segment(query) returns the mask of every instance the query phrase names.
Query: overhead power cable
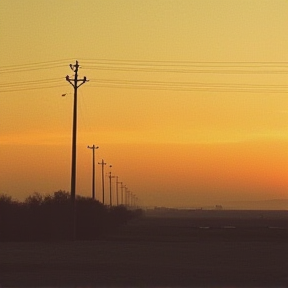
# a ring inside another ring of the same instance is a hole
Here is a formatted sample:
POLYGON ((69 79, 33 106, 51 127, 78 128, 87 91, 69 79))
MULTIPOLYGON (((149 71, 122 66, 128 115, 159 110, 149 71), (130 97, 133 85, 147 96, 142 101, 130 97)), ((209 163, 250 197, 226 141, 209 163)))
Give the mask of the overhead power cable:
POLYGON ((137 60, 105 59, 83 59, 80 63, 89 64, 113 64, 124 65, 122 64, 130 65, 134 65, 165 66, 169 65, 170 66, 175 65, 179 66, 188 65, 190 66, 195 65, 199 65, 203 66, 204 65, 213 66, 217 65, 226 66, 257 66, 279 66, 288 65, 288 61, 178 61, 156 60, 137 60))
POLYGON ((98 70, 96 71, 102 70, 111 71, 134 72, 143 72, 172 73, 195 74, 288 74, 288 67, 284 67, 281 69, 258 69, 261 67, 255 67, 252 69, 241 69, 246 67, 232 67, 224 66, 219 69, 210 69, 213 68, 209 66, 201 67, 201 69, 190 68, 174 67, 161 67, 147 66, 143 67, 131 66, 120 66, 98 65, 93 66, 85 66, 85 69, 98 70))
POLYGON ((162 61, 130 60, 108 59, 87 59, 82 61, 84 69, 118 71, 145 72, 153 72, 176 73, 196 73, 201 74, 205 73, 212 74, 288 74, 288 61, 274 61, 260 62, 254 61, 248 62, 242 61, 213 61, 208 62, 200 61, 162 61))
MULTIPOLYGON (((157 61, 135 60, 105 59, 84 59, 81 63, 85 69, 89 69, 97 71, 101 71, 105 70, 112 71, 145 72, 166 73, 230 74, 288 74, 288 62, 284 61, 253 62, 234 62, 216 61, 212 62, 190 61, 157 61)), ((138 81, 126 79, 91 79, 92 84, 87 87, 97 87, 131 89, 170 90, 181 91, 244 92, 269 93, 287 93, 288 85, 265 84, 267 85, 255 84, 212 83, 149 81, 138 81), (98 84, 93 85, 93 82, 98 84)), ((63 77, 48 79, 32 80, 17 82, 0 83, 0 92, 11 92, 59 87, 64 86, 62 83, 63 77)), ((67 59, 53 61, 37 62, 20 65, 0 66, 0 74, 22 72, 45 69, 51 69, 67 66, 67 59)))
MULTIPOLYGON (((242 61, 234 62, 216 61, 212 62, 196 61, 162 61, 130 60, 108 59, 87 59, 82 61, 84 69, 119 71, 144 72, 194 73, 233 74, 288 74, 288 62, 284 61, 275 62, 240 62, 242 61)), ((7 73, 25 72, 44 69, 52 69, 66 66, 69 59, 41 62, 37 62, 20 65, 0 66, 0 74, 7 73)))
POLYGON ((62 82, 63 80, 64 79, 54 78, 50 78, 52 79, 47 79, 33 80, 23 81, 15 82, 5 83, 1 83, 0 86, 2 88, 8 88, 13 86, 13 87, 17 86, 19 87, 27 85, 31 85, 44 84, 55 82, 62 82))
POLYGON ((264 85, 258 84, 243 84, 221 83, 212 83, 190 82, 176 82, 154 81, 133 81, 129 80, 107 79, 91 79, 91 83, 98 83, 95 85, 90 85, 90 87, 107 88, 139 89, 158 90, 190 91, 200 91, 223 92, 243 92, 266 93, 288 93, 288 85, 278 85, 268 84, 264 85))
POLYGON ((0 69, 0 74, 7 73, 25 72, 30 71, 45 69, 50 69, 54 68, 65 67, 67 64, 68 59, 62 59, 64 60, 60 60, 41 62, 37 62, 19 65, 15 65, 1 66, 0 69))
POLYGON ((12 89, 0 90, 0 93, 13 92, 25 91, 36 90, 52 88, 63 87, 66 85, 60 84, 58 85, 50 85, 34 87, 31 87, 27 88, 29 87, 23 88, 25 87, 12 89))
POLYGON ((0 84, 0 91, 1 93, 8 92, 13 92, 29 90, 43 89, 48 88, 52 88, 64 86, 63 80, 64 76, 62 79, 60 78, 41 79, 37 80, 32 80, 15 82, 3 83, 0 84))

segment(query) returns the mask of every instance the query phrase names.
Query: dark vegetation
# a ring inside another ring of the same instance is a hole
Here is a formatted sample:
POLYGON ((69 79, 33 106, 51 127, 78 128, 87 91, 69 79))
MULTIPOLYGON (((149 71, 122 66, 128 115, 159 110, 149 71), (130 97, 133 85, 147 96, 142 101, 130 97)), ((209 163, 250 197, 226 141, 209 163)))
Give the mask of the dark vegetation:
POLYGON ((288 287, 288 211, 163 211, 147 210, 144 217, 131 221, 97 240, 89 241, 11 242, 0 242, 0 287, 204 287, 288 287))
MULTIPOLYGON (((129 222, 125 225, 111 227, 98 240, 88 241, 76 241, 0 242, 0 287, 204 287, 288 287, 288 211, 208 211, 156 210, 145 210, 145 216, 129 222)), ((124 215, 131 213, 122 206, 111 210, 101 206, 110 216, 114 213, 121 219, 119 208, 124 215)), ((115 226, 120 225, 113 221, 115 226)), ((78 229, 87 229, 83 227, 78 229)))
MULTIPOLYGON (((59 191, 51 195, 43 195, 36 193, 26 198, 24 202, 17 201, 6 195, 0 195, 0 241, 40 241, 71 240, 73 237, 73 208, 69 193, 64 191, 59 191)), ((125 206, 109 207, 105 206, 97 201, 87 197, 77 196, 75 203, 76 227, 76 240, 93 240, 97 239, 101 236, 113 232, 122 225, 133 219, 141 216, 142 210, 128 210, 125 206)))

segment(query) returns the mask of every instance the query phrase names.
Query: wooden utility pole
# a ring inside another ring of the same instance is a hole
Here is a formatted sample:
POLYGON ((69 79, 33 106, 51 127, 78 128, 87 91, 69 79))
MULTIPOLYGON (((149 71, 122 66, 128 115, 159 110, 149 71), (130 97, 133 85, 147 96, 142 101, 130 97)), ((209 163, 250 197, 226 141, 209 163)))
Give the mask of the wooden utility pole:
POLYGON ((92 177, 92 198, 94 201, 96 193, 95 192, 96 189, 95 184, 95 171, 96 173, 95 166, 95 150, 99 148, 98 146, 95 146, 94 143, 92 147, 88 146, 87 147, 87 148, 92 149, 92 177))
POLYGON ((73 86, 74 90, 74 97, 73 116, 73 120, 72 141, 72 157, 71 176, 71 198, 73 202, 75 200, 76 190, 76 142, 77 136, 76 138, 77 130, 77 92, 78 88, 86 82, 88 81, 85 76, 83 79, 78 79, 78 73, 79 65, 77 59, 75 65, 70 64, 70 66, 71 70, 75 72, 74 78, 70 78, 67 74, 66 78, 66 82, 67 81, 73 86))
POLYGON ((116 176, 116 205, 118 206, 119 205, 118 194, 118 184, 121 182, 118 182, 118 176, 116 176))
MULTIPOLYGON (((110 207, 112 207, 112 180, 111 169, 109 172, 109 178, 110 190, 109 188, 110 194, 110 207)), ((109 165, 110 169, 112 168, 112 165, 109 165)))
POLYGON ((124 185, 123 187, 123 182, 119 182, 121 185, 120 189, 121 187, 121 205, 123 205, 123 191, 124 185))
POLYGON ((73 233, 72 237, 74 241, 76 238, 76 209, 75 205, 76 185, 76 142, 77 136, 76 138, 77 130, 77 92, 78 88, 86 82, 88 81, 85 76, 83 79, 78 79, 78 73, 79 65, 77 59, 75 65, 70 64, 70 68, 75 74, 74 73, 74 78, 70 78, 68 74, 66 77, 66 81, 67 81, 73 86, 74 90, 74 96, 73 117, 72 139, 72 154, 71 175, 71 190, 72 214, 72 219, 73 233))
POLYGON ((107 163, 106 164, 102 158, 102 161, 99 163, 98 164, 102 165, 102 191, 103 197, 102 195, 103 199, 103 206, 104 204, 104 195, 105 191, 104 186, 104 165, 108 164, 107 163))
POLYGON ((125 196, 124 194, 125 201, 124 199, 125 203, 124 205, 127 206, 127 195, 128 187, 125 185, 124 189, 125 187, 125 196))

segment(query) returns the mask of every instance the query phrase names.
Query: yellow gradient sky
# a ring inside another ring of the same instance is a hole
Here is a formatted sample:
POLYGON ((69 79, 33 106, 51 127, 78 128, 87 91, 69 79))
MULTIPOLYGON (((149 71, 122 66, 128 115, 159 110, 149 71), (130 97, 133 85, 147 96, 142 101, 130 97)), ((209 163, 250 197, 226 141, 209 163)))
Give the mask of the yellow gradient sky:
MULTIPOLYGON (((81 66, 79 77, 86 76, 90 80, 78 89, 77 195, 91 196, 91 168, 92 154, 87 145, 101 146, 96 153, 98 163, 102 158, 112 166, 112 175, 117 175, 140 200, 142 205, 193 207, 221 204, 231 201, 247 201, 288 198, 288 2, 284 0, 144 0, 85 0, 81 1, 37 0, 1 0, 0 5, 0 34, 1 40, 0 77, 0 193, 6 193, 20 200, 34 192, 51 193, 60 189, 70 191, 71 142, 73 89, 65 79, 66 75, 74 76, 68 65, 77 59, 81 66)), ((97 179, 96 196, 100 201, 100 165, 97 165, 97 179)), ((106 176, 106 191, 108 196, 108 180, 106 176)))

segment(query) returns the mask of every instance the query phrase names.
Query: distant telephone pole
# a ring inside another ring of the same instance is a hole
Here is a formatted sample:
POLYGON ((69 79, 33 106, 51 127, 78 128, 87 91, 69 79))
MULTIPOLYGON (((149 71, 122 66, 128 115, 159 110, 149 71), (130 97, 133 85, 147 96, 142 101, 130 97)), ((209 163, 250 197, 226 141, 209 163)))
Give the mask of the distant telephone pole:
POLYGON ((105 191, 104 186, 104 165, 108 164, 107 163, 106 164, 102 158, 102 161, 99 163, 98 164, 102 165, 102 187, 103 201, 103 206, 104 204, 104 195, 105 191))
POLYGON ((109 165, 110 169, 109 174, 109 181, 110 187, 109 185, 110 197, 110 207, 112 207, 112 172, 111 171, 112 165, 109 165))
POLYGON ((121 193, 122 203, 124 205, 126 205, 126 190, 128 189, 126 185, 123 185, 123 188, 125 189, 124 194, 122 189, 121 193))
POLYGON ((127 193, 127 205, 130 206, 131 206, 131 204, 132 192, 128 190, 127 193))
POLYGON ((72 147, 72 158, 71 177, 71 198, 73 202, 75 201, 76 189, 76 143, 77 123, 77 92, 78 88, 86 82, 88 81, 84 75, 83 79, 78 79, 78 73, 79 65, 77 59, 75 65, 70 64, 70 67, 73 72, 75 72, 74 78, 70 78, 67 74, 66 78, 66 82, 67 81, 73 86, 74 90, 74 97, 73 118, 73 126, 72 147))
POLYGON ((119 182, 121 185, 120 189, 121 187, 121 205, 123 205, 123 191, 124 185, 123 187, 123 182, 119 182))
POLYGON ((116 176, 116 205, 118 206, 119 205, 118 194, 118 184, 122 182, 118 182, 118 176, 116 176))
POLYGON ((129 198, 130 192, 127 188, 126 193, 126 206, 129 207, 129 198))
POLYGON ((92 149, 92 158, 93 156, 92 163, 92 199, 95 199, 95 150, 99 148, 98 146, 95 146, 94 143, 92 147, 88 146, 87 147, 87 148, 92 149))

